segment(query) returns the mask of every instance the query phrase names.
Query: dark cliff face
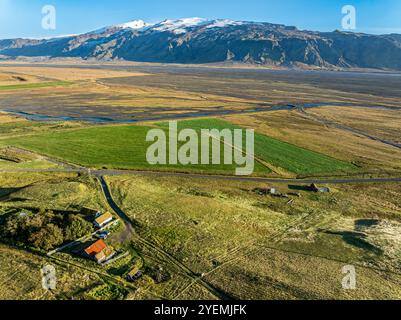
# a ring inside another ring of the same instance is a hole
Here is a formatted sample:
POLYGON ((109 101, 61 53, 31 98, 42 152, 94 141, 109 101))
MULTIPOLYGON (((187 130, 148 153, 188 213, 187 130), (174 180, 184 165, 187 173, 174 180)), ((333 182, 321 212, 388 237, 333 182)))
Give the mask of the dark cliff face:
POLYGON ((294 27, 265 23, 239 22, 224 20, 209 21, 198 19, 185 19, 183 20, 169 20, 153 25, 143 25, 139 28, 132 28, 125 25, 111 27, 82 35, 44 40, 26 40, 22 39, 0 40, 0 54, 13 57, 21 56, 78 57, 86 59, 95 58, 100 60, 121 59, 132 61, 171 63, 216 63, 228 61, 278 66, 311 66, 327 68, 347 68, 351 67, 401 70, 401 35, 385 35, 379 36, 335 31, 322 33, 298 30, 294 27))

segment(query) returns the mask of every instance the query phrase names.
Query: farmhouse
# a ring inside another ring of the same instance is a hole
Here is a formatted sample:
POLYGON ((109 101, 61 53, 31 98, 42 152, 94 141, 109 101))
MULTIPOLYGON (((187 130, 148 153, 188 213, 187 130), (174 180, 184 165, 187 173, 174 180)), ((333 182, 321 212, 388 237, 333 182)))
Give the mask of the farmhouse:
POLYGON ((106 225, 113 220, 113 217, 111 213, 107 212, 102 214, 97 215, 96 220, 95 218, 94 224, 97 228, 101 228, 106 225))
POLYGON ((115 253, 113 249, 107 246, 107 244, 102 240, 98 240, 87 248, 84 251, 87 256, 92 259, 99 263, 102 263, 110 259, 114 256, 115 253))

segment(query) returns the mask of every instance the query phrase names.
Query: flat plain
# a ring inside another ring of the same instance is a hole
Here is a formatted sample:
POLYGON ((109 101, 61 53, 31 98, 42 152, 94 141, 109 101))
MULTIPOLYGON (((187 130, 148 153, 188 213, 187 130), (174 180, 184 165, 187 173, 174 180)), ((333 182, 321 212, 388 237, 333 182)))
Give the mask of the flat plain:
POLYGON ((46 251, 26 243, 0 240, 0 299, 93 299, 98 300, 195 299, 401 299, 401 190, 399 182, 390 179, 401 177, 401 150, 397 145, 401 128, 401 78, 398 74, 317 72, 189 66, 109 63, 48 62, 38 63, 0 63, 0 159, 0 229, 10 217, 23 217, 28 213, 39 216, 50 211, 57 220, 65 220, 74 215, 89 217, 87 212, 108 211, 125 222, 114 229, 107 243, 125 256, 103 267, 69 250, 48 257, 46 251), (179 128, 208 129, 255 129, 255 154, 257 161, 254 177, 270 178, 265 180, 232 179, 233 166, 164 166, 152 167, 146 162, 145 153, 149 144, 144 140, 149 129, 160 128, 166 130, 170 119, 179 120, 179 128), (41 268, 48 264, 55 265, 59 279, 57 290, 50 294, 41 287, 41 268), (357 268, 357 290, 343 290, 344 265, 357 268), (125 276, 139 261, 143 272, 142 278, 129 283, 125 276), (329 187, 329 193, 314 192, 302 178, 312 179, 318 187, 329 187), (349 180, 349 183, 322 183, 332 178, 349 180), (384 178, 380 183, 369 179, 384 178), (366 179, 363 184, 352 179, 366 179), (105 197, 106 186, 111 196, 105 197))

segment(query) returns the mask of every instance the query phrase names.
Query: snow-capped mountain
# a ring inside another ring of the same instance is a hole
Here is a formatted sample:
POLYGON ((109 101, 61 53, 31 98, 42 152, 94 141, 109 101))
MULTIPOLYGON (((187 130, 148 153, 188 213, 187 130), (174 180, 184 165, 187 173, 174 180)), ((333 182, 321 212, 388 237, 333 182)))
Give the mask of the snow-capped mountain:
POLYGON ((208 23, 208 21, 204 19, 200 18, 184 18, 186 19, 172 20, 166 20, 156 24, 151 28, 152 30, 162 32, 171 32, 175 34, 183 34, 187 32, 192 28, 201 26, 208 23))
POLYGON ((134 20, 132 21, 118 25, 116 26, 124 29, 126 28, 135 30, 139 30, 145 28, 149 26, 151 26, 151 24, 149 24, 142 20, 134 20))
POLYGON ((214 20, 208 20, 201 18, 196 17, 194 18, 189 18, 174 20, 166 20, 152 26, 151 29, 155 31, 166 32, 172 32, 176 34, 182 34, 186 33, 190 31, 195 27, 216 28, 223 28, 227 26, 236 25, 241 25, 245 23, 243 22, 235 21, 226 19, 214 20))
POLYGON ((241 25, 245 23, 243 22, 235 21, 227 19, 213 20, 209 20, 201 18, 196 17, 192 18, 188 18, 173 20, 168 19, 155 24, 147 23, 142 20, 135 20, 125 23, 106 27, 89 33, 103 33, 111 30, 122 29, 129 29, 139 31, 151 30, 157 32, 171 32, 175 34, 182 34, 186 33, 190 31, 195 27, 218 28, 222 28, 231 25, 241 25))
POLYGON ((79 57, 85 59, 93 58, 101 60, 120 59, 132 61, 172 63, 215 63, 224 62, 247 63, 280 66, 310 66, 328 68, 347 68, 351 67, 389 69, 401 70, 401 35, 371 35, 336 31, 332 32, 321 32, 303 31, 282 25, 257 22, 235 21, 226 19, 210 20, 199 18, 186 18, 174 20, 166 20, 156 23, 147 23, 141 20, 136 20, 107 27, 80 35, 42 40, 22 39, 0 40, 0 55, 11 57, 25 56, 34 57, 42 56, 55 57, 79 57))

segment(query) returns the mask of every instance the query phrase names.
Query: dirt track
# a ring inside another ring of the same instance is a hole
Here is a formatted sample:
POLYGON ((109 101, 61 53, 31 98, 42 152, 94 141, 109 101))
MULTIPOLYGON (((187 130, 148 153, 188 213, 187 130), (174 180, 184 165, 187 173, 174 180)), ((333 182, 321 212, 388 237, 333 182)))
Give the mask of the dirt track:
MULTIPOLYGON (((345 184, 380 183, 397 183, 401 182, 401 177, 379 178, 354 178, 318 179, 320 178, 312 179, 280 179, 257 177, 232 176, 214 175, 208 175, 192 173, 166 172, 132 170, 90 170, 90 174, 98 177, 105 176, 122 176, 126 175, 137 176, 143 175, 148 176, 171 177, 181 177, 197 179, 214 179, 221 180, 244 181, 267 183, 301 184, 309 184, 313 183, 320 184, 345 184)), ((89 173, 89 169, 67 169, 30 169, 0 170, 0 173, 78 173, 89 173)))
POLYGON ((228 295, 212 285, 205 281, 186 266, 162 248, 140 236, 134 229, 139 226, 133 221, 129 217, 115 202, 112 197, 112 195, 106 182, 103 176, 99 176, 99 180, 101 184, 103 192, 107 201, 110 206, 120 218, 124 223, 126 228, 119 236, 123 242, 127 240, 132 236, 139 242, 148 249, 163 257, 167 261, 175 266, 179 269, 188 277, 194 282, 197 282, 216 297, 223 300, 233 300, 228 295))

